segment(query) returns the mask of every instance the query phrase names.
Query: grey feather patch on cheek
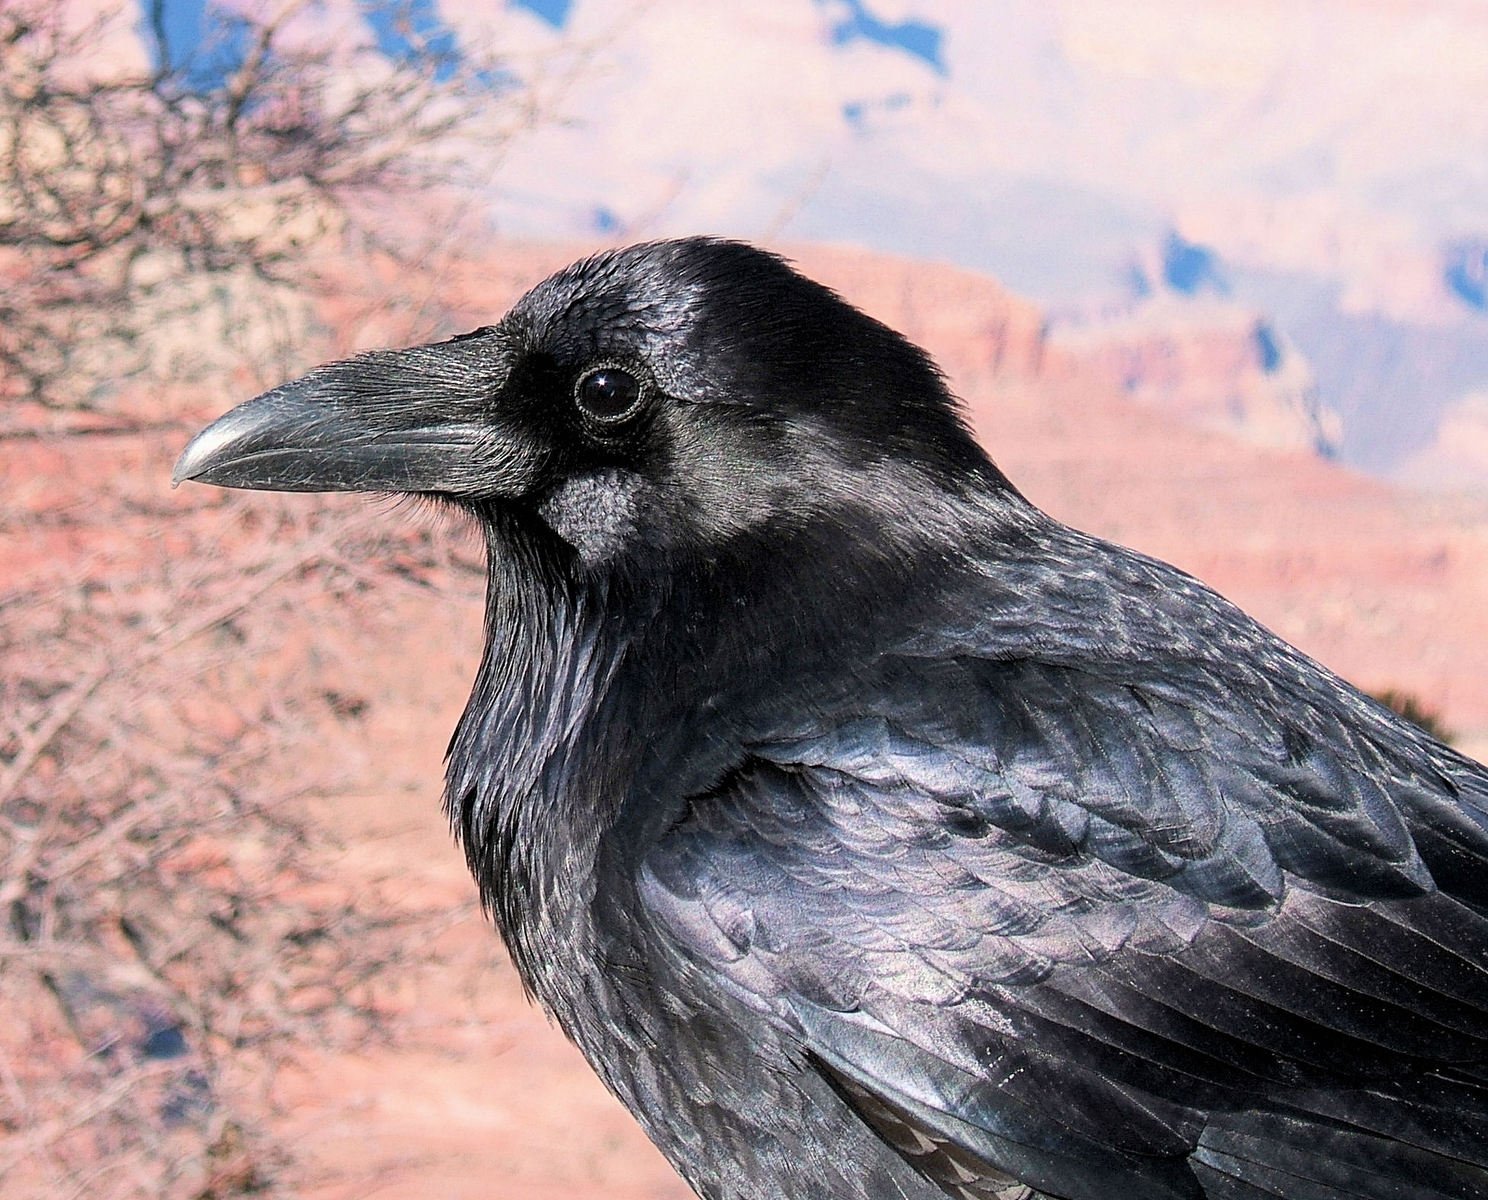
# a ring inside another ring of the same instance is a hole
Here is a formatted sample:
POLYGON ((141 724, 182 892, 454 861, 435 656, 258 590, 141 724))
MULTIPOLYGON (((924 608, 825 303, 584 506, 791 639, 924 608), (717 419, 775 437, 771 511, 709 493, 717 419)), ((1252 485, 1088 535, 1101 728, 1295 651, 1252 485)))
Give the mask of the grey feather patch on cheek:
POLYGON ((539 506, 538 513, 554 532, 572 546, 586 565, 598 564, 611 558, 622 550, 635 535, 646 488, 645 481, 634 473, 613 467, 566 478, 539 506))

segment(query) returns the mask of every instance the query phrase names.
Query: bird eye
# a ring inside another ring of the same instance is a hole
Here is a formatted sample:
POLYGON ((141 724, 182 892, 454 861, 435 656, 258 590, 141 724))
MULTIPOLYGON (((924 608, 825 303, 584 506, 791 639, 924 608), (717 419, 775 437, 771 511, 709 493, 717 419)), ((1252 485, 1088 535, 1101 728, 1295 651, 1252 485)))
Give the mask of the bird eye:
POLYGON ((641 386, 634 376, 620 368, 606 367, 591 372, 580 379, 575 390, 576 402, 585 414, 598 421, 609 423, 625 418, 633 411, 640 399, 641 386))

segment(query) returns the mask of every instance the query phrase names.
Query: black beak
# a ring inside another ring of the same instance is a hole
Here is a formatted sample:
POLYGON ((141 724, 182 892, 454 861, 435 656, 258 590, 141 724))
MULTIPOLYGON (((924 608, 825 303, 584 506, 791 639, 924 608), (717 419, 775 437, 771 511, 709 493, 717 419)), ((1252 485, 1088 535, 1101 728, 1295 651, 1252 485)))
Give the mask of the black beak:
POLYGON ((287 491, 343 491, 439 493, 465 497, 518 496, 530 488, 538 470, 537 456, 516 428, 504 428, 491 403, 504 373, 493 361, 493 339, 487 335, 401 351, 380 351, 326 366, 236 407, 195 435, 176 463, 172 484, 190 480, 227 487, 287 491))

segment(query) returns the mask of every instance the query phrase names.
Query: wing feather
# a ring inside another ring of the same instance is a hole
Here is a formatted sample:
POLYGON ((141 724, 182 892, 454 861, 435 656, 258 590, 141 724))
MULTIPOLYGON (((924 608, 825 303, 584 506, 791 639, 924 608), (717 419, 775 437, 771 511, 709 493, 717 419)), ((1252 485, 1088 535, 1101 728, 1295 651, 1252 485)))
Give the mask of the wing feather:
POLYGON ((809 724, 756 740, 722 785, 699 796, 644 860, 641 899, 669 945, 784 1028, 870 1126, 952 1195, 1103 1197, 1488 1197, 1488 911, 1480 903, 1488 870, 1488 831, 1474 797, 1488 795, 1482 770, 1423 741, 1370 736, 1370 725, 1318 707, 1251 704, 1203 676, 1153 687, 1060 664, 961 657, 888 658, 851 693, 819 699, 809 724))

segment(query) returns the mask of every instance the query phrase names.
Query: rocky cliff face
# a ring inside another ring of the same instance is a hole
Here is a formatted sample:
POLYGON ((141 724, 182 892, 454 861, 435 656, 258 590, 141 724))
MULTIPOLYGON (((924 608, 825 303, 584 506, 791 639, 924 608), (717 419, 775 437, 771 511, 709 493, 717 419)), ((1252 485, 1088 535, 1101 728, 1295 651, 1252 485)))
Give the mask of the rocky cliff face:
POLYGON ((1015 295, 991 277, 947 264, 923 262, 847 248, 787 247, 786 252, 804 272, 822 281, 917 343, 941 345, 949 360, 941 364, 961 376, 992 377, 1042 377, 1050 368, 1045 316, 1038 306, 1015 295))
POLYGON ((1158 299, 1106 320, 1063 324, 1055 328, 1050 338, 1070 379, 1088 379, 1108 390, 1202 428, 1230 435, 1253 444, 1335 457, 1343 430, 1340 416, 1323 404, 1312 369, 1303 355, 1263 317, 1240 306, 1221 302, 1199 303, 1158 299))

